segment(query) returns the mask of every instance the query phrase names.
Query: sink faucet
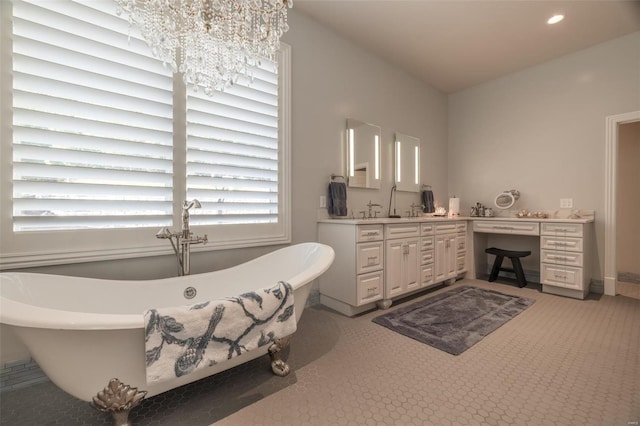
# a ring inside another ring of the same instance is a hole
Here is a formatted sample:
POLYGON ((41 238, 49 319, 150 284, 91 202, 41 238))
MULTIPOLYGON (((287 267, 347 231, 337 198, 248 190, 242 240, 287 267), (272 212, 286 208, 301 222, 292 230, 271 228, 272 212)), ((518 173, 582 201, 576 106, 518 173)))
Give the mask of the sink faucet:
POLYGON ((377 217, 377 214, 380 212, 378 211, 372 211, 372 208, 375 207, 382 207, 382 205, 376 203, 372 203, 370 199, 367 205, 368 209, 368 218, 377 217), (372 217, 372 212, 375 215, 373 216, 372 217))
POLYGON ((172 232, 166 227, 161 228, 156 235, 157 238, 164 239, 169 239, 179 264, 179 275, 190 275, 190 246, 194 244, 205 244, 209 241, 206 234, 202 237, 194 236, 190 229, 190 215, 189 210, 192 208, 201 208, 201 204, 196 198, 191 201, 184 201, 182 209, 182 227, 180 232, 172 232))
POLYGON ((409 218, 410 217, 418 217, 418 214, 419 210, 424 208, 424 206, 413 203, 410 206, 411 209, 409 218))

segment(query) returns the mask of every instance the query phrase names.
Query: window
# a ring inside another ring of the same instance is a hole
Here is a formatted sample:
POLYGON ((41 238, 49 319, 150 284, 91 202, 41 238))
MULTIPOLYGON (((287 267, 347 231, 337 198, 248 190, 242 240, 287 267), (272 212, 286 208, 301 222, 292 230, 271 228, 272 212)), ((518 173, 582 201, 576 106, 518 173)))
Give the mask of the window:
POLYGON ((2 4, 2 90, 9 94, 2 99, 2 215, 0 268, 8 268, 170 253, 165 241, 154 239, 157 226, 180 227, 181 201, 198 197, 204 207, 192 211, 193 232, 208 235, 210 243, 199 250, 290 242, 288 158, 289 119, 289 46, 283 47, 277 72, 274 64, 265 64, 254 71, 254 81, 250 84, 241 82, 227 91, 208 97, 190 89, 150 54, 150 50, 124 18, 117 16, 115 3, 109 0, 43 2, 31 0, 17 0, 2 4))

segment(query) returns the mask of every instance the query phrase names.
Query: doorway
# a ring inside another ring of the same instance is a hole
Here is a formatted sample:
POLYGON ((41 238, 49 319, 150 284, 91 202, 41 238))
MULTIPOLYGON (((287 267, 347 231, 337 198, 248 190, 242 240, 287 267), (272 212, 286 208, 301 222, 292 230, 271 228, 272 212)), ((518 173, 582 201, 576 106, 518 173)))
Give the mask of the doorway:
MULTIPOLYGON (((621 207, 625 209, 629 208, 623 202, 623 206, 619 205, 618 183, 619 175, 619 161, 620 137, 625 138, 625 150, 627 143, 627 133, 631 134, 630 138, 635 136, 635 124, 627 128, 622 126, 640 122, 640 110, 629 113, 606 117, 606 145, 605 168, 605 256, 604 291, 605 295, 615 295, 619 293, 619 288, 626 288, 626 284, 617 287, 618 275, 618 262, 617 251, 621 250, 621 257, 625 255, 622 251, 627 250, 626 246, 618 248, 618 211, 621 207)), ((631 248, 637 254, 637 244, 631 248)))

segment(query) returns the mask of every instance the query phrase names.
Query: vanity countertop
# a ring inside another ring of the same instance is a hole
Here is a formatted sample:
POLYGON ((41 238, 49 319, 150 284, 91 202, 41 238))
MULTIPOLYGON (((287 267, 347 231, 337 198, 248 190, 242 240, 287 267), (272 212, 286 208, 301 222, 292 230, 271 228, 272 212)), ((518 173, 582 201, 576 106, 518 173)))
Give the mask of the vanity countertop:
POLYGON ((534 222, 538 222, 587 223, 594 222, 594 217, 590 216, 577 218, 561 218, 551 217, 547 218, 525 217, 507 217, 503 216, 485 217, 471 217, 463 216, 451 217, 421 216, 419 217, 387 218, 389 217, 364 219, 349 219, 331 218, 318 220, 319 223, 329 223, 351 225, 376 224, 397 224, 413 222, 441 222, 466 220, 501 221, 534 222))

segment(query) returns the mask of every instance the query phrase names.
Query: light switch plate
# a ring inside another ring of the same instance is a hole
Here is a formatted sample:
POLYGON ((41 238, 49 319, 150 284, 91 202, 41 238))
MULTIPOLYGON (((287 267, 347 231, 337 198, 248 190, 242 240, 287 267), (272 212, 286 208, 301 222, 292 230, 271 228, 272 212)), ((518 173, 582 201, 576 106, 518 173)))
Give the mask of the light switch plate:
POLYGON ((322 208, 326 208, 326 196, 322 195, 320 197, 320 207, 322 208))
POLYGON ((573 199, 571 198, 561 198, 560 201, 560 208, 573 208, 573 199))

